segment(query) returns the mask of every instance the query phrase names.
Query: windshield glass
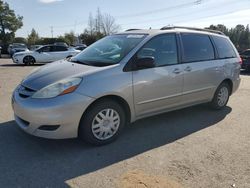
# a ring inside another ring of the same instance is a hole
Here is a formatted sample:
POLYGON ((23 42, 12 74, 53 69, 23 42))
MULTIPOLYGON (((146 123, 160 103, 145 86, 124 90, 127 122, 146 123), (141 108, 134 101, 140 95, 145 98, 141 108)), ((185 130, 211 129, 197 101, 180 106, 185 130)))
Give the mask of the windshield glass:
POLYGON ((26 45, 24 44, 14 44, 13 43, 12 48, 26 48, 26 45))
POLYGON ((71 62, 75 62, 89 65, 98 66, 105 66, 119 63, 121 59, 125 57, 128 53, 144 39, 146 35, 142 34, 123 34, 119 35, 116 35, 108 36, 98 41, 87 48, 82 52, 76 56, 70 59, 71 62))

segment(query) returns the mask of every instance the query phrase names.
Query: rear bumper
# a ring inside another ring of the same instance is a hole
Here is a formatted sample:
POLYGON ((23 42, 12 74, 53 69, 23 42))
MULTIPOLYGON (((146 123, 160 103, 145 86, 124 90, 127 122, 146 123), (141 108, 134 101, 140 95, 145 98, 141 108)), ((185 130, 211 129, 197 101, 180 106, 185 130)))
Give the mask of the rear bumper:
POLYGON ((232 94, 237 91, 240 85, 241 79, 240 77, 235 80, 233 82, 232 94))
POLYGON ((74 138, 78 136, 78 129, 79 123, 83 113, 91 102, 94 100, 89 97, 75 93, 70 94, 49 99, 40 99, 24 98, 20 97, 17 91, 13 92, 12 105, 14 112, 15 121, 21 129, 30 134, 35 136, 53 139, 57 139, 74 138), (45 129, 41 127, 48 127, 45 129))

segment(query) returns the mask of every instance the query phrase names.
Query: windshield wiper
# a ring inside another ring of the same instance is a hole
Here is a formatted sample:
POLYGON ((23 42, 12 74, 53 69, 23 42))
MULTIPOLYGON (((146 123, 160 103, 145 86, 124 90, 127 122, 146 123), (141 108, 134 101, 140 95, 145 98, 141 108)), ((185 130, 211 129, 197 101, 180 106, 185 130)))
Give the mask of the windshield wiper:
POLYGON ((67 61, 74 63, 86 65, 90 66, 90 64, 77 60, 68 59, 70 60, 67 61))

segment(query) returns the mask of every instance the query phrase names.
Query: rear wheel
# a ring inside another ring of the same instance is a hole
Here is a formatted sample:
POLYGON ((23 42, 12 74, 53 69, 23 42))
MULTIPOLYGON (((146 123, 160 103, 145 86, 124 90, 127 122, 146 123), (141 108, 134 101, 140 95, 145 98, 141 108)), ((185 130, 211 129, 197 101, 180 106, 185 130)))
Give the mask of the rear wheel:
POLYGON ((125 119, 125 113, 123 109, 117 102, 107 99, 106 99, 96 103, 85 112, 80 122, 79 129, 79 136, 85 141, 91 144, 96 145, 104 145, 109 143, 113 141, 118 137, 122 130, 125 125, 126 120, 125 119))
POLYGON ((35 58, 31 56, 25 56, 23 60, 23 63, 26 65, 34 65, 35 61, 35 58))
POLYGON ((230 93, 230 88, 229 84, 228 84, 225 82, 223 82, 217 89, 215 93, 214 97, 211 103, 210 102, 210 106, 214 109, 218 110, 224 108, 226 106, 229 99, 230 93))

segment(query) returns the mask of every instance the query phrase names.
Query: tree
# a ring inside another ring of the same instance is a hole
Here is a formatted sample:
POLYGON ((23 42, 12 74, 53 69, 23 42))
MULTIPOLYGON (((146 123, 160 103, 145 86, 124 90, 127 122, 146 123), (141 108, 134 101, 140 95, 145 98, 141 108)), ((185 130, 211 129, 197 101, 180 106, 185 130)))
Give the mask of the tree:
POLYGON ((71 45, 75 44, 76 40, 76 37, 74 32, 72 31, 69 33, 65 33, 64 36, 65 37, 63 37, 67 44, 71 45))
POLYGON ((28 35, 27 41, 28 39, 28 44, 31 45, 35 45, 39 40, 39 36, 37 32, 36 32, 34 28, 30 31, 32 32, 28 35))
POLYGON ((26 38, 22 37, 17 37, 15 38, 14 38, 13 42, 16 43, 22 43, 27 44, 27 42, 26 38))
POLYGON ((225 35, 229 36, 229 37, 239 51, 246 50, 244 49, 250 48, 250 36, 249 25, 245 26, 240 24, 236 25, 236 27, 229 29, 225 26, 221 24, 217 24, 219 25, 211 25, 207 28, 210 29, 222 31, 225 35))
POLYGON ((23 25, 22 21, 23 17, 15 14, 14 10, 10 9, 8 3, 4 2, 1 0, 0 1, 0 40, 2 40, 3 44, 6 45, 13 40, 15 36, 15 32, 23 26, 23 25))
POLYGON ((120 30, 120 26, 119 25, 115 23, 115 19, 109 14, 102 14, 99 8, 98 7, 95 17, 92 16, 92 13, 89 14, 88 26, 80 36, 81 40, 86 44, 89 45, 100 39, 105 36, 108 35, 118 32, 120 30))
POLYGON ((101 26, 102 32, 104 35, 108 35, 118 32, 120 30, 120 26, 119 25, 115 23, 115 21, 114 17, 113 17, 109 14, 103 14, 102 17, 101 26))

